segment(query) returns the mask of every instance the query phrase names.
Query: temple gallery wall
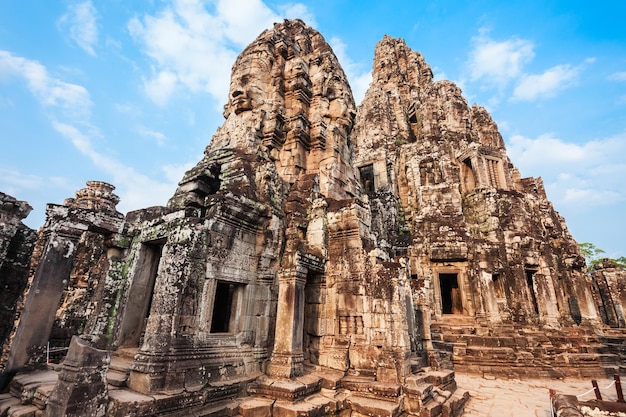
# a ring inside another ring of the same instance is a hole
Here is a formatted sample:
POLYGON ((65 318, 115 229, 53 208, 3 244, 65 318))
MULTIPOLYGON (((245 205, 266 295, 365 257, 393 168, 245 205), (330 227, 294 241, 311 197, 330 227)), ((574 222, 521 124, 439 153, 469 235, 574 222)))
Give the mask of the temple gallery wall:
POLYGON ((498 128, 485 108, 468 105, 455 83, 434 80, 428 63, 402 40, 385 36, 376 46, 371 85, 357 108, 341 65, 322 35, 299 20, 287 20, 264 32, 240 54, 233 66, 224 122, 205 149, 203 159, 183 176, 172 198, 161 206, 120 214, 113 184, 93 180, 61 204, 48 204, 45 224, 36 232, 21 223, 32 209, 27 203, 0 192, 1 376, 0 415, 91 416, 459 416, 469 395, 455 385, 454 372, 515 377, 602 377, 624 371, 626 271, 606 261, 589 275, 578 245, 547 197, 540 178, 524 178, 509 159, 498 128))

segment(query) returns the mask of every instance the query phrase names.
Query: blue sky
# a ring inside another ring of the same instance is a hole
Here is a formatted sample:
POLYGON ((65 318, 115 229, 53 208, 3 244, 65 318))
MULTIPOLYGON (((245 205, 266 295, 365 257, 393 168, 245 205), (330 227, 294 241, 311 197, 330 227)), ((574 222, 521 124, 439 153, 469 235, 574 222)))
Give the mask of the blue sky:
POLYGON ((285 18, 301 18, 322 33, 334 49, 348 75, 358 102, 363 96, 369 82, 375 44, 385 35, 404 38, 410 47, 422 53, 438 79, 450 79, 460 86, 468 102, 486 106, 499 126, 511 158, 523 176, 543 177, 550 200, 564 217, 578 242, 592 242, 613 257, 626 255, 626 157, 626 1, 514 1, 484 0, 462 1, 360 1, 324 0, 293 2, 250 0, 92 1, 18 1, 0 1, 0 190, 34 206, 25 223, 37 229, 44 221, 46 203, 60 203, 91 179, 112 182, 122 200, 118 206, 122 212, 166 203, 185 170, 196 164, 223 118, 221 110, 226 100, 231 66, 238 53, 264 29, 285 18))

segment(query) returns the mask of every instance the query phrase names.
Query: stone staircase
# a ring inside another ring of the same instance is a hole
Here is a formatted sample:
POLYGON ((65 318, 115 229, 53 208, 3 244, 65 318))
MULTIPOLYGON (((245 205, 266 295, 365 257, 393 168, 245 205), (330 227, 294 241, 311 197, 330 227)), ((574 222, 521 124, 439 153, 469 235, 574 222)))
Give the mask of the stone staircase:
MULTIPOLYGON (((344 376, 340 373, 326 370, 318 370, 304 377, 309 381, 319 379, 319 390, 301 398, 286 399, 284 395, 277 395, 269 389, 259 389, 259 385, 268 385, 268 380, 253 384, 248 391, 253 396, 242 400, 234 417, 277 416, 338 416, 349 415, 353 417, 369 416, 376 417, 419 416, 435 417, 440 416, 458 416, 462 414, 464 406, 469 397, 466 392, 462 393, 457 392, 453 372, 449 370, 437 371, 426 368, 420 372, 407 378, 404 385, 376 381, 374 377, 353 375, 344 376)), ((287 381, 271 381, 272 385, 300 384, 299 378, 287 381)))
POLYGON ((502 325, 486 327, 480 326, 470 318, 452 318, 432 325, 432 340, 441 366, 445 368, 453 367, 458 372, 516 378, 561 378, 566 377, 585 378, 603 376, 610 376, 625 372, 626 346, 626 332, 616 329, 603 335, 595 329, 580 327, 549 329, 532 326, 502 325))
MULTIPOLYGON (((273 379, 263 375, 257 375, 215 383, 196 392, 183 392, 166 395, 146 395, 130 390, 126 385, 134 353, 129 350, 114 352, 107 375, 109 401, 107 417, 119 417, 133 415, 139 416, 196 417, 319 416, 385 417, 408 416, 460 416, 469 397, 466 392, 458 393, 453 371, 426 368, 407 378, 403 385, 376 381, 374 377, 353 375, 344 376, 341 372, 325 369, 310 369, 306 375, 292 379, 273 379)), ((0 394, 0 417, 38 417, 43 415, 47 401, 58 379, 59 366, 47 369, 17 374, 10 384, 10 393, 0 394)))
POLYGON ((42 415, 47 403, 49 397, 58 379, 58 372, 52 368, 45 370, 40 370, 24 373, 19 373, 12 379, 8 393, 0 394, 0 417, 36 417, 42 415))
POLYGON ((112 353, 109 367, 107 373, 107 380, 108 384, 119 388, 126 387, 130 371, 137 348, 130 348, 128 349, 119 349, 112 353))

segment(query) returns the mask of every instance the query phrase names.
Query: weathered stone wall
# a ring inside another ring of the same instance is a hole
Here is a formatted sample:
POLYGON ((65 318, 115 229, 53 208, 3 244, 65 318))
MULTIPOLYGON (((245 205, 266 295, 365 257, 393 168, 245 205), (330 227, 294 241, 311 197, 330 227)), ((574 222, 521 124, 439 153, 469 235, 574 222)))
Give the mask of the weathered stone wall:
POLYGON ((101 296, 108 270, 106 240, 118 232, 124 216, 114 209, 120 198, 111 193, 114 187, 105 183, 93 181, 87 183, 87 188, 77 191, 75 199, 67 199, 63 205, 48 205, 46 212, 46 224, 39 230, 33 253, 30 271, 22 301, 17 304, 17 319, 2 355, 5 373, 19 369, 32 361, 41 361, 45 359, 48 342, 53 350, 58 352, 57 357, 63 357, 73 335, 81 334, 94 315, 104 304, 101 296))
MULTIPOLYGON (((0 291, 2 295, 0 299, 0 345, 3 351, 8 347, 8 339, 16 318, 17 306, 22 296, 27 284, 29 264, 36 237, 35 231, 24 225, 21 221, 33 210, 26 202, 20 201, 6 194, 0 192, 0 291)), ((4 367, 4 360, 0 360, 0 372, 4 367)))

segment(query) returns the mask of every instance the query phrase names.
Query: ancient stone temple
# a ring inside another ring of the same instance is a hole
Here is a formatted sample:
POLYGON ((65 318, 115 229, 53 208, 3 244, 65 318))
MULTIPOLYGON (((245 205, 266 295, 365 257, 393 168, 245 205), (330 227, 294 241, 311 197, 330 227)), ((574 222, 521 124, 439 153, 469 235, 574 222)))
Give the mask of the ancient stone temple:
POLYGON ((218 129, 197 165, 185 174, 167 205, 121 214, 115 209, 119 200, 110 184, 92 181, 61 205, 48 204, 46 222, 36 235, 19 223, 31 208, 2 193, 0 260, 1 284, 22 280, 3 313, 2 386, 8 391, 0 396, 0 415, 97 416, 452 416, 461 415, 467 395, 456 387, 453 368, 468 372, 544 376, 583 375, 620 371, 621 330, 605 335, 602 329, 625 327, 620 295, 614 295, 616 271, 605 269, 605 286, 592 285, 576 243, 547 198, 540 179, 522 178, 507 156, 502 137, 485 109, 467 104, 458 88, 450 82, 433 82, 430 66, 401 40, 385 37, 376 48, 372 84, 358 110, 342 67, 322 36, 299 20, 283 22, 266 31, 241 53, 233 67, 224 124, 218 129))

